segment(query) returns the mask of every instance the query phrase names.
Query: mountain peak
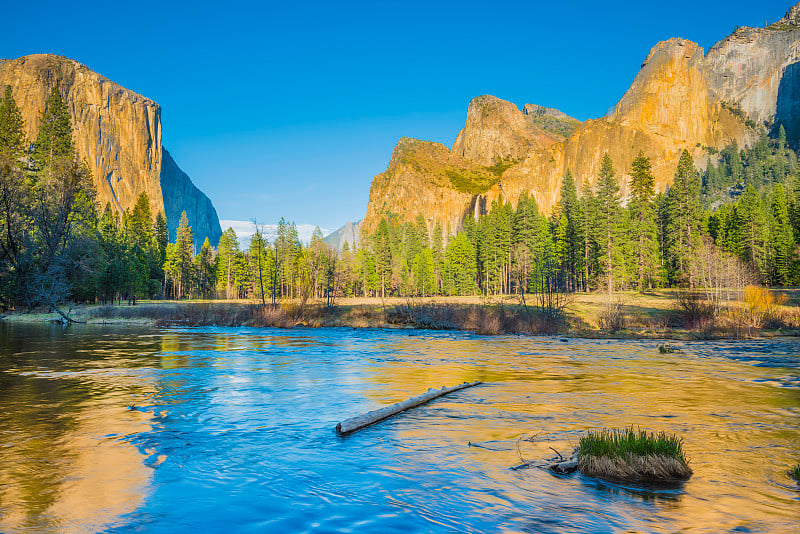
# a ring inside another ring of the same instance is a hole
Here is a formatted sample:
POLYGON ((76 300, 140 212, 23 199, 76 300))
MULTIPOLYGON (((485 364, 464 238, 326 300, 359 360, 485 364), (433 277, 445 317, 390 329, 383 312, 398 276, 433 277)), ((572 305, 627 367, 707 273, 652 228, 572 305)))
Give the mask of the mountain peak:
POLYGON ((545 148, 559 141, 558 137, 546 131, 527 119, 526 115, 514 104, 490 95, 482 95, 472 99, 468 108, 466 124, 457 137, 452 149, 453 153, 471 160, 481 165, 492 165, 502 159, 520 159, 533 148, 545 148))

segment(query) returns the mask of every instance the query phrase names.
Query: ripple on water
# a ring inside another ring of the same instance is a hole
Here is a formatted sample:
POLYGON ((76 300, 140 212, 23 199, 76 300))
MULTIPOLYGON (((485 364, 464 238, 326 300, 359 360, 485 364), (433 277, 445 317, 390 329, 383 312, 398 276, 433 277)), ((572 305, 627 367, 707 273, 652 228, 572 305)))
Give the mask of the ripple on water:
POLYGON ((199 328, 152 331, 120 328, 74 327, 68 331, 0 325, 0 401, 1 465, 14 467, 0 472, 0 531, 81 530, 167 532, 181 531, 368 532, 706 532, 711 531, 794 532, 800 506, 798 489, 785 474, 798 460, 800 402, 797 341, 682 342, 680 354, 660 355, 657 342, 509 337, 488 338, 457 333, 380 331, 199 328), (662 488, 612 484, 577 475, 559 478, 539 469, 511 470, 521 459, 537 459, 572 450, 585 429, 629 425, 680 432, 696 475, 682 487, 662 488), (444 385, 475 380, 487 381, 341 439, 332 430, 337 421, 444 385))

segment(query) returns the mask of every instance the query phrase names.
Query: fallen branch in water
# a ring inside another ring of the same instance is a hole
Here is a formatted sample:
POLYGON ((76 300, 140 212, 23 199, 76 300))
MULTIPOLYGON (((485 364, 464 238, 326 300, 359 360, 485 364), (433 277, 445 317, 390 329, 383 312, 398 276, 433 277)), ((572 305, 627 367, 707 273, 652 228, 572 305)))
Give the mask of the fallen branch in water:
POLYGON ((497 449, 486 446, 478 443, 474 443, 470 441, 468 441, 468 447, 471 447, 480 448, 496 452, 501 452, 505 450, 507 449, 497 449))
MULTIPOLYGON (((53 304, 51 304, 51 309, 60 315, 62 319, 60 321, 64 324, 80 323, 82 324, 85 322, 73 319, 64 313, 60 310, 53 304)), ((68 313, 69 313, 73 310, 70 309, 68 313)))
POLYGON ((578 459, 578 451, 574 450, 572 457, 568 460, 564 460, 560 453, 558 453, 562 461, 549 465, 548 468, 553 472, 557 474, 565 474, 573 472, 578 469, 579 464, 578 459))
POLYGON ((444 387, 439 390, 430 389, 428 392, 399 403, 369 412, 365 414, 348 419, 337 424, 336 429, 337 433, 341 435, 348 434, 360 429, 378 422, 397 414, 415 407, 419 406, 437 398, 459 390, 483 384, 479 381, 471 383, 464 383, 456 386, 448 387, 444 387))

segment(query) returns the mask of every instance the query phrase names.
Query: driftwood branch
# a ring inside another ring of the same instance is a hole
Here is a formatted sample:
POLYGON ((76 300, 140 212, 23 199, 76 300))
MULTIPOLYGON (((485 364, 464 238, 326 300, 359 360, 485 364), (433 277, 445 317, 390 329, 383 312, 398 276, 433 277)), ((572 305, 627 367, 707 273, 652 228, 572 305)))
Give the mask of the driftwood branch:
POLYGON ((578 455, 577 450, 573 452, 572 457, 568 460, 564 461, 560 453, 558 453, 562 461, 549 465, 548 468, 553 472, 559 474, 565 474, 573 472, 578 469, 578 455))
POLYGON ((456 386, 448 387, 444 387, 439 390, 431 389, 425 393, 402 402, 376 410, 348 419, 337 424, 336 429, 337 433, 341 435, 348 434, 360 429, 378 422, 402 412, 426 403, 432 400, 456 391, 481 384, 483 382, 478 381, 471 383, 464 383, 456 386))
POLYGON ((66 324, 77 323, 83 323, 82 321, 78 321, 70 317, 57 308, 54 304, 51 304, 51 309, 60 315, 62 319, 61 318, 62 323, 66 324))

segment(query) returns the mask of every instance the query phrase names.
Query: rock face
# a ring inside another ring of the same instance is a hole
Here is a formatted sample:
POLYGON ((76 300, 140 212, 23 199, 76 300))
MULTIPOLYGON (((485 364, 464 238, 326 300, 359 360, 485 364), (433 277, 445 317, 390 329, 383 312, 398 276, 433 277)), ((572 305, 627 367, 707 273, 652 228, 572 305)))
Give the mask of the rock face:
POLYGON ((533 104, 526 104, 523 108, 523 113, 537 126, 548 132, 556 135, 563 139, 568 137, 581 125, 581 121, 573 118, 564 113, 559 110, 533 104))
POLYGON ((800 4, 797 4, 784 18, 765 29, 740 27, 732 35, 713 46, 709 52, 706 59, 710 89, 713 97, 719 101, 738 104, 749 118, 759 123, 776 119, 783 123, 790 138, 800 139, 798 87, 800 63, 800 4))
POLYGON ((221 228, 216 210, 208 197, 197 188, 186 173, 180 169, 166 149, 162 149, 162 162, 160 176, 160 182, 164 203, 164 209, 171 238, 174 240, 182 212, 185 210, 195 239, 198 250, 207 236, 213 247, 217 245, 221 236, 221 228))
POLYGON ((514 104, 489 95, 475 97, 469 104, 465 128, 458 134, 452 149, 454 153, 486 166, 491 165, 502 159, 518 160, 532 150, 545 148, 561 140, 556 136, 543 130, 531 122, 514 104))
POLYGON ((354 223, 349 221, 347 221, 345 225, 324 238, 324 241, 330 246, 340 251, 343 249, 346 242, 351 250, 355 247, 358 247, 360 242, 360 235, 363 219, 354 223))
POLYGON ((478 172, 480 166, 453 152, 441 144, 402 137, 395 148, 387 170, 375 177, 371 186, 366 217, 363 222, 361 237, 372 235, 382 215, 395 214, 405 221, 413 221, 418 213, 423 213, 432 229, 438 220, 447 233, 448 227, 452 232, 459 227, 474 195, 458 190, 447 173, 464 172, 478 172), (429 208, 436 211, 425 212, 429 208))
POLYGON ((703 168, 712 156, 707 148, 721 149, 735 140, 740 146, 752 143, 764 129, 765 122, 776 120, 785 126, 789 142, 800 142, 800 3, 782 19, 766 28, 740 28, 706 53, 698 44, 681 38, 658 43, 648 55, 632 85, 608 116, 581 123, 556 110, 527 104, 521 113, 514 105, 491 96, 481 96, 470 102, 465 129, 460 132, 451 152, 431 142, 423 151, 407 150, 413 144, 423 142, 404 139, 399 143, 388 169, 373 180, 363 235, 374 229, 381 216, 392 213, 409 222, 422 212, 432 227, 437 221, 452 232, 457 231, 466 213, 480 213, 496 199, 515 204, 522 191, 530 192, 547 214, 558 202, 562 178, 568 170, 574 175, 579 188, 595 184, 601 158, 606 151, 614 163, 623 194, 627 194, 630 165, 641 149, 651 159, 657 188, 664 191, 672 181, 680 154, 685 149, 691 152, 698 167, 703 168), (442 180, 438 165, 453 165, 472 173, 498 171, 497 180, 476 182, 487 186, 484 191, 476 187, 455 189, 442 180), (502 159, 507 165, 490 168, 502 159))
POLYGON ((159 104, 122 87, 75 61, 59 56, 40 54, 0 62, 0 87, 9 85, 23 116, 28 140, 36 140, 39 121, 52 87, 57 85, 63 94, 71 115, 75 145, 80 157, 86 160, 92 173, 101 209, 109 202, 117 211, 132 208, 141 192, 147 192, 153 213, 164 212, 173 238, 181 212, 186 210, 197 241, 201 243, 207 236, 214 245, 218 242, 221 232, 217 215, 209 199, 195 187, 163 148, 159 104))

